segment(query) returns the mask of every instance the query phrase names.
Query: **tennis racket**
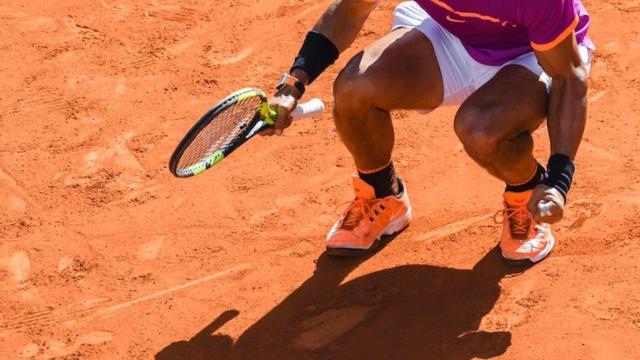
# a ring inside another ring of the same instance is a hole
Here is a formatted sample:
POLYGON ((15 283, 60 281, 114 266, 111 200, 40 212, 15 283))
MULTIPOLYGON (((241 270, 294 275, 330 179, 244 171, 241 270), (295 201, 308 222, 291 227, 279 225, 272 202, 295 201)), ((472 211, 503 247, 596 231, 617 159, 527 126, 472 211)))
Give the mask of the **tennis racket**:
MULTIPOLYGON (((204 114, 186 135, 175 150, 169 162, 169 169, 176 177, 183 178, 194 176, 199 174, 219 163, 226 158, 235 150, 263 129, 273 126, 278 113, 269 107, 265 93, 261 90, 256 88, 245 88, 228 96, 204 114)), ((290 114, 294 120, 319 116, 324 110, 324 103, 318 99, 314 99, 300 105, 290 114)))

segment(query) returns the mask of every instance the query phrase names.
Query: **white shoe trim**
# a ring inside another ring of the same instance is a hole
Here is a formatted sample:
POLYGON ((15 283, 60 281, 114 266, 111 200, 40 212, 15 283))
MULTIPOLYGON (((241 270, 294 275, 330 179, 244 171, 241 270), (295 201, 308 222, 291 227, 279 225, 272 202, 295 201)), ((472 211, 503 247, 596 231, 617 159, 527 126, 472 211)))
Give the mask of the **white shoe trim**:
POLYGON ((542 260, 548 256, 553 249, 555 245, 555 239, 550 229, 549 232, 546 246, 545 247, 538 255, 531 258, 530 260, 534 263, 536 263, 542 260))
POLYGON ((545 248, 541 251, 535 256, 531 257, 517 258, 510 257, 506 255, 502 251, 502 256, 504 259, 516 261, 528 260, 534 263, 538 263, 544 259, 550 254, 553 249, 555 245, 555 239, 553 233, 549 227, 547 237, 547 242, 545 248))
MULTIPOLYGON (((351 246, 347 245, 336 247, 329 247, 336 249, 366 250, 370 249, 375 243, 375 242, 380 240, 384 236, 390 236, 395 234, 403 230, 408 226, 412 219, 412 209, 410 206, 408 210, 404 215, 389 223, 377 238, 372 243, 369 247, 357 246, 351 246)), ((328 239, 334 234, 338 232, 331 232, 327 239, 328 239)))

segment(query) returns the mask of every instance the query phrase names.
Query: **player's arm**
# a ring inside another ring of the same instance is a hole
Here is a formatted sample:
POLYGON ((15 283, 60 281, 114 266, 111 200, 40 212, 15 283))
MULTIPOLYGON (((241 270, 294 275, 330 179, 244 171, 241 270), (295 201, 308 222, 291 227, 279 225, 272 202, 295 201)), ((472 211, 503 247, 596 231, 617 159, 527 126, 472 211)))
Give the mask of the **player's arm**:
POLYGON ((535 51, 539 61, 545 72, 553 78, 548 110, 548 124, 552 154, 563 154, 573 160, 577 153, 583 134, 586 122, 588 79, 588 74, 586 66, 580 56, 574 35, 571 35, 549 50, 545 51, 535 51))
MULTIPOLYGON (((535 198, 536 202, 542 201, 555 203, 559 211, 551 211, 545 219, 544 214, 537 214, 539 219, 548 222, 560 221, 567 194, 571 185, 574 169, 573 161, 576 155, 583 136, 586 122, 587 106, 588 72, 579 52, 574 33, 570 34, 549 49, 535 49, 539 61, 545 72, 553 78, 548 108, 548 128, 551 146, 551 156, 548 168, 548 175, 535 198)), ((534 204, 530 204, 534 214, 538 211, 534 204)))
POLYGON ((307 35, 290 71, 283 75, 276 94, 270 102, 272 106, 279 114, 273 131, 263 131, 264 135, 281 134, 283 129, 289 126, 291 121, 289 114, 296 104, 297 100, 303 96, 305 87, 313 82, 323 72, 338 59, 340 53, 349 48, 356 38, 368 17, 378 4, 379 0, 336 0, 325 12, 307 35))
MULTIPOLYGON (((304 42, 311 41, 308 37, 325 37, 335 48, 338 55, 350 47, 361 30, 366 20, 378 4, 379 0, 336 0, 322 16, 308 35, 304 42)), ((318 76, 320 72, 325 71, 321 67, 309 69, 309 65, 305 66, 301 61, 296 61, 291 71, 291 75, 295 76, 307 85, 313 81, 318 76)), ((306 44, 303 44, 299 57, 304 56, 312 56, 317 58, 321 58, 327 55, 325 62, 333 62, 337 59, 332 59, 335 54, 332 50, 327 54, 313 54, 313 49, 311 49, 312 54, 304 54, 306 44), (331 54, 331 58, 327 57, 331 54)), ((313 59, 304 59, 308 61, 313 61, 313 59)), ((329 47, 328 42, 325 46, 329 47)), ((324 63, 320 65, 324 67, 324 63)))

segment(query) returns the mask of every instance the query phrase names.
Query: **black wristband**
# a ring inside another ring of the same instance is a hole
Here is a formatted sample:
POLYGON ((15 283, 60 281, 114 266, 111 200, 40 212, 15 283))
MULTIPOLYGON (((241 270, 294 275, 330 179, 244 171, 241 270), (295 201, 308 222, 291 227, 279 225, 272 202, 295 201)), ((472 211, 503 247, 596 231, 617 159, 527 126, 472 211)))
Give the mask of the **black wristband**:
POLYGON ((316 31, 310 31, 307 35, 298 56, 296 58, 291 70, 292 71, 297 68, 303 69, 307 74, 309 78, 309 84, 319 77, 322 72, 323 72, 339 58, 339 51, 335 45, 324 35, 316 31))
POLYGON ((568 156, 561 154, 555 154, 550 157, 545 177, 541 183, 554 188, 561 192, 566 202, 568 193, 572 184, 575 167, 572 161, 568 156))

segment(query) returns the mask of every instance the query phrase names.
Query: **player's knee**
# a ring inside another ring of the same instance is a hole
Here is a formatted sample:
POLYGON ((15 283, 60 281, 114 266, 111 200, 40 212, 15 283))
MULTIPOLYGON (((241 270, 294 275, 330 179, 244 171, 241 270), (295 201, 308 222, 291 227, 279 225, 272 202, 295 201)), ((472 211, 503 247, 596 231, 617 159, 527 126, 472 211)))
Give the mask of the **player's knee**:
POLYGON ((369 80, 366 74, 361 74, 358 66, 359 62, 357 59, 353 59, 340 73, 334 83, 333 94, 334 92, 335 109, 351 110, 370 107, 372 102, 372 97, 368 90, 370 89, 369 80))
POLYGON ((456 115, 454 125, 455 132, 467 151, 476 161, 489 163, 498 150, 499 145, 502 140, 502 135, 491 126, 492 122, 495 121, 494 115, 490 109, 482 109, 475 107, 463 107, 456 115))

